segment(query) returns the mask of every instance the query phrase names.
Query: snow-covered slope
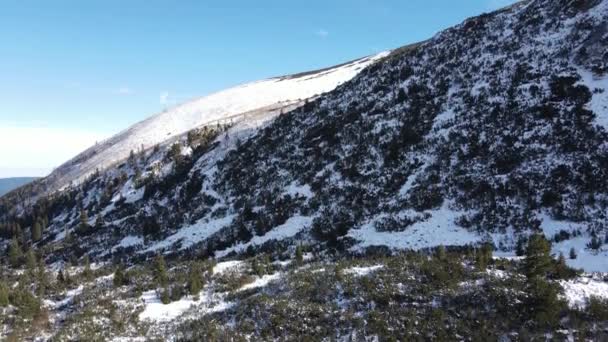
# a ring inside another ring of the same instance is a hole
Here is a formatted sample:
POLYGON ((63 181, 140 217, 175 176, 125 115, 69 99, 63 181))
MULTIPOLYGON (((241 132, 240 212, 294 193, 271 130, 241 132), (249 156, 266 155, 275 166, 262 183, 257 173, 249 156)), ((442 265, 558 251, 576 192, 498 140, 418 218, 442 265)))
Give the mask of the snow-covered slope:
POLYGON ((59 188, 73 182, 78 182, 97 169, 103 169, 128 157, 130 152, 148 148, 200 126, 211 124, 238 121, 244 113, 279 104, 289 105, 331 91, 341 84, 351 79, 367 66, 386 56, 389 52, 383 52, 378 54, 330 68, 287 76, 271 78, 242 85, 199 98, 157 114, 136 124, 103 142, 93 146, 55 170, 50 177, 49 191, 59 188))
MULTIPOLYGON (((604 127, 608 54, 604 51, 608 43, 608 0, 584 2, 537 0, 520 2, 503 10, 473 18, 422 43, 401 48, 371 65, 384 54, 329 69, 252 83, 189 103, 145 121, 80 156, 57 172, 63 185, 128 155, 131 150, 161 142, 159 148, 137 153, 135 158, 108 168, 78 185, 47 197, 25 215, 18 212, 23 200, 15 195, 0 202, 0 216, 7 211, 5 222, 19 222, 27 233, 32 222, 49 218, 39 245, 58 244, 62 250, 51 257, 64 260, 75 250, 67 236, 78 236, 78 248, 94 259, 135 259, 158 253, 227 257, 236 253, 275 252, 302 241, 319 248, 361 253, 376 249, 427 249, 441 244, 449 246, 491 242, 498 255, 512 255, 526 244, 530 234, 541 233, 553 241, 552 253, 568 255, 567 264, 591 271, 606 271, 608 247, 608 130, 604 127), (200 129, 195 140, 182 136, 187 130, 219 121, 237 121, 229 127, 200 129), (321 96, 314 96, 354 76, 347 83, 321 96)), ((20 229, 9 223, 3 235, 10 238, 20 229)))

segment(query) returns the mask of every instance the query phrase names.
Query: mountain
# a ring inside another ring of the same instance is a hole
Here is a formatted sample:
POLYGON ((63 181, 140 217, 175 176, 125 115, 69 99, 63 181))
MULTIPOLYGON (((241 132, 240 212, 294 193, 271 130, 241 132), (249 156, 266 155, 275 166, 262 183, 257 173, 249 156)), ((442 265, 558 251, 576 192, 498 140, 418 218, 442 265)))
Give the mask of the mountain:
MULTIPOLYGON (((307 336, 312 340, 436 339, 441 340, 524 340, 538 338, 606 338, 608 285, 601 272, 608 272, 608 74, 608 0, 528 0, 468 20, 428 40, 331 69, 262 81, 219 93, 152 117, 74 158, 46 180, 0 199, 1 235, 13 268, 21 268, 20 248, 36 250, 61 280, 45 305, 52 312, 51 329, 59 339, 153 338, 183 340, 277 340, 307 336)), ((6 271, 16 283, 22 273, 6 271)))
POLYGON ((262 80, 242 85, 199 98, 164 111, 134 125, 114 136, 93 146, 59 167, 48 177, 50 190, 56 190, 74 182, 78 183, 97 169, 102 170, 127 158, 131 152, 149 148, 201 126, 237 121, 249 113, 265 110, 270 107, 287 107, 332 90, 337 86, 349 80, 365 67, 386 55, 385 52, 376 55, 320 70, 262 80))
POLYGON ((21 186, 31 182, 37 178, 33 177, 13 177, 11 178, 4 178, 0 179, 0 196, 1 196, 21 186))

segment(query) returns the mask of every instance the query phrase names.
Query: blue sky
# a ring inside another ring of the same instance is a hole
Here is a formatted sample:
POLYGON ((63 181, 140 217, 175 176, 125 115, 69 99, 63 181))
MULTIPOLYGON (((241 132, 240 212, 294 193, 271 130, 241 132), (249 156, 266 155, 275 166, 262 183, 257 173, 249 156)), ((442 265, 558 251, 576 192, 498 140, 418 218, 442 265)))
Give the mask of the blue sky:
POLYGON ((171 105, 247 81, 327 66, 425 39, 469 17, 507 5, 514 0, 309 0, 305 1, 263 0, 187 1, 125 0, 65 0, 43 1, 3 0, 0 4, 0 127, 0 177, 43 175, 89 145, 171 105))

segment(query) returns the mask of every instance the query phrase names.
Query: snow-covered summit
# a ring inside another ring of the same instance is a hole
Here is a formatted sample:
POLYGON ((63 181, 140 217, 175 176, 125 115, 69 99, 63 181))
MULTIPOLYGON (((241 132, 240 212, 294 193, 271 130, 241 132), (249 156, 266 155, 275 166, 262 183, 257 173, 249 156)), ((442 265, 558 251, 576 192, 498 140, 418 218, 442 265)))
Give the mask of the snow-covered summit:
POLYGON ((128 157, 131 151, 149 148, 201 126, 221 122, 238 121, 244 113, 279 104, 289 105, 331 91, 341 84, 351 79, 367 66, 388 55, 387 51, 337 66, 320 70, 256 81, 231 88, 179 105, 139 122, 114 136, 86 150, 71 160, 56 169, 49 177, 48 190, 54 190, 74 182, 78 182, 97 169, 103 169, 128 157))

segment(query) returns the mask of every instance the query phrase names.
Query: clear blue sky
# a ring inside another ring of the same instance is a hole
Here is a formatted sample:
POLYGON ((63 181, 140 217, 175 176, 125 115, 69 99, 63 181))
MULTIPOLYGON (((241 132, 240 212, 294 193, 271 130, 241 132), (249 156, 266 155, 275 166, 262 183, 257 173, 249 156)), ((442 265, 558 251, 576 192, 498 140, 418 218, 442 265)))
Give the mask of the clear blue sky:
POLYGON ((332 65, 373 53, 429 38, 439 31, 472 16, 509 4, 514 0, 318 0, 297 1, 275 0, 204 1, 116 0, 65 0, 43 1, 3 0, 0 4, 0 134, 8 130, 18 137, 39 140, 47 135, 67 137, 56 149, 63 149, 61 153, 46 153, 38 159, 32 146, 32 154, 8 152, 5 138, 0 143, 0 176, 43 174, 98 138, 106 137, 172 104, 248 81, 332 65), (167 103, 161 103, 161 94, 168 94, 167 103))

